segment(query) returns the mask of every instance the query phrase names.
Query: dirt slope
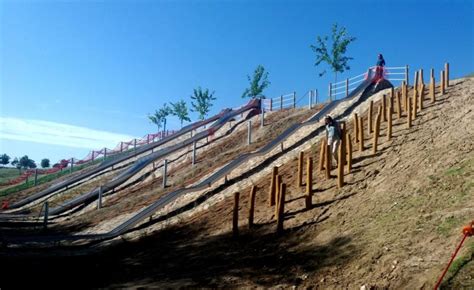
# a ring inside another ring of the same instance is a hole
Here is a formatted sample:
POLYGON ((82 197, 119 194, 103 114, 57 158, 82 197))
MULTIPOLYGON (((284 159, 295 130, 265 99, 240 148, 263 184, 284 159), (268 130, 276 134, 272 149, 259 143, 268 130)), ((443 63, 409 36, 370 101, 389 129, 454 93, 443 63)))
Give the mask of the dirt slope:
MULTIPOLYGON (((55 279, 68 281, 77 273, 91 278, 77 280, 77 286, 156 286, 160 287, 203 286, 235 287, 250 286, 316 287, 324 289, 357 288, 362 286, 395 289, 432 288, 460 238, 460 227, 474 218, 474 111, 474 79, 464 79, 453 82, 446 95, 433 104, 425 103, 425 108, 414 121, 411 129, 405 127, 406 119, 394 120, 393 139, 386 141, 386 123, 383 123, 378 153, 372 154, 371 141, 366 140, 367 149, 363 153, 354 152, 353 171, 345 176, 346 186, 337 190, 335 179, 326 180, 320 172, 315 173, 313 206, 309 211, 304 208, 303 189, 295 185, 297 161, 289 162, 278 168, 288 189, 285 207, 285 233, 279 236, 275 234, 274 208, 268 206, 269 176, 255 182, 258 188, 255 214, 256 228, 247 230, 248 188, 243 189, 241 193, 239 238, 232 238, 231 233, 233 199, 229 198, 206 210, 197 212, 192 218, 135 242, 125 242, 90 256, 52 257, 45 251, 46 258, 6 258, 4 262, 10 265, 5 276, 20 270, 24 273, 32 273, 39 279, 44 274, 50 277, 56 272, 55 279)), ((474 262, 468 259, 447 285, 452 288, 474 288, 472 271, 474 262)), ((474 242, 471 238, 461 252, 461 256, 469 254, 474 242)), ((310 154, 318 161, 316 143, 310 154)))

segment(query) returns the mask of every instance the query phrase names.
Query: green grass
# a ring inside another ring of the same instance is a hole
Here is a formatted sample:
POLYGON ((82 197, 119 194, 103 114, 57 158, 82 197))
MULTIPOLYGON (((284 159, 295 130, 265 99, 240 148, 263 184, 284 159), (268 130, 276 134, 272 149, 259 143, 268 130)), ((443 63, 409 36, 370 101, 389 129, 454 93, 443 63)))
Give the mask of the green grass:
POLYGON ((444 280, 444 282, 440 285, 444 286, 448 284, 459 272, 466 264, 473 260, 474 256, 474 242, 471 242, 467 244, 467 249, 468 249, 466 254, 454 260, 449 269, 448 268, 447 276, 444 280))
POLYGON ((436 231, 441 235, 448 237, 455 228, 457 229, 462 225, 463 219, 459 217, 458 217, 451 216, 446 218, 437 226, 436 231))
POLYGON ((3 167, 4 168, 0 168, 0 183, 4 183, 5 182, 11 180, 20 176, 19 174, 19 170, 15 168, 11 168, 3 167))

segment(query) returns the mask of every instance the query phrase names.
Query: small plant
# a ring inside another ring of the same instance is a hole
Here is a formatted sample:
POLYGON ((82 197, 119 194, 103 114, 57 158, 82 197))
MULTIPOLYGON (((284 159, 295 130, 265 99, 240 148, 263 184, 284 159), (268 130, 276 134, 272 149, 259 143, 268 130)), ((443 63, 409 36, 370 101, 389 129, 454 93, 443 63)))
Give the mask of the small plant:
POLYGON ((246 89, 242 95, 242 98, 248 97, 253 99, 260 98, 264 98, 263 93, 264 89, 268 87, 271 84, 268 80, 268 72, 265 72, 265 68, 261 65, 258 65, 254 72, 253 77, 247 76, 249 82, 250 87, 246 89))
POLYGON ((196 112, 199 114, 199 118, 200 120, 204 120, 210 110, 212 106, 212 101, 217 100, 214 96, 215 91, 211 92, 210 93, 209 89, 204 89, 206 90, 201 89, 201 87, 196 88, 198 89, 194 89, 193 94, 190 98, 196 102, 191 102, 192 107, 191 111, 196 112))

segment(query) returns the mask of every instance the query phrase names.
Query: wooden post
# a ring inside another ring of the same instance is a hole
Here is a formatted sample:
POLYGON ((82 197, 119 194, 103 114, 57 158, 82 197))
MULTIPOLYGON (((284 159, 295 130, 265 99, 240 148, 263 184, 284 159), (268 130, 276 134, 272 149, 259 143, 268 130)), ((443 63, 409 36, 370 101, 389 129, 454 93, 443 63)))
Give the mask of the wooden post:
POLYGON ((279 175, 278 174, 276 180, 277 180, 276 184, 275 199, 275 217, 277 218, 279 210, 280 203, 279 205, 281 191, 282 177, 279 175))
POLYGON ((254 184, 251 189, 249 199, 250 204, 249 211, 249 218, 248 222, 249 228, 252 228, 254 224, 254 217, 255 199, 256 191, 256 187, 254 184))
POLYGON ((397 106, 397 118, 400 119, 401 117, 401 103, 400 92, 398 91, 396 92, 397 106))
POLYGON ((445 75, 444 71, 441 71, 440 74, 440 95, 444 95, 445 91, 445 75))
POLYGON ((426 86, 422 83, 420 86, 419 99, 419 111, 421 112, 423 108, 424 90, 424 86, 426 86))
POLYGON ((414 86, 412 87, 417 88, 419 83, 418 71, 415 72, 414 81, 414 86))
POLYGON ((373 154, 376 154, 377 151, 378 139, 380 127, 380 123, 381 115, 379 114, 377 114, 374 126, 373 144, 373 154))
POLYGON ((407 64, 405 67, 405 81, 404 81, 407 86, 409 83, 409 68, 407 64))
POLYGON ((394 104, 395 92, 394 87, 391 87, 390 94, 390 96, 389 105, 391 109, 390 113, 392 114, 394 113, 393 109, 394 111, 394 104))
MULTIPOLYGON (((405 102, 406 99, 407 93, 407 86, 403 81, 402 84, 402 98, 405 102)), ((404 101, 403 107, 406 111, 406 104, 404 101)))
POLYGON ((274 206, 275 204, 275 198, 277 182, 278 168, 277 166, 273 167, 271 179, 269 194, 269 204, 270 206, 274 206))
POLYGON ((344 154, 344 150, 343 146, 339 146, 338 151, 338 169, 337 174, 338 184, 337 182, 338 188, 342 188, 344 184, 344 161, 345 157, 344 154))
POLYGON ((238 224, 238 220, 239 202, 240 192, 235 192, 234 195, 234 200, 233 217, 232 230, 234 238, 235 237, 237 237, 239 233, 238 224))
POLYGON ((343 161, 343 165, 347 164, 346 163, 345 152, 346 143, 345 136, 347 129, 346 131, 346 126, 344 121, 341 121, 340 124, 341 134, 340 139, 341 137, 340 144, 340 148, 341 146, 344 153, 344 155, 342 161, 343 161))
POLYGON ((407 116, 407 128, 411 128, 411 117, 412 119, 411 110, 411 104, 410 106, 411 102, 409 101, 407 101, 407 108, 406 112, 407 116))
POLYGON ((387 131, 387 140, 390 141, 392 137, 392 115, 390 112, 388 116, 387 131))
POLYGON ((430 82, 430 92, 431 102, 434 103, 435 103, 436 99, 435 92, 435 80, 434 76, 432 76, 430 82))
POLYGON ((310 209, 312 206, 312 197, 313 171, 313 161, 312 157, 307 157, 307 161, 306 172, 307 172, 306 179, 306 190, 305 201, 306 209, 310 209))
POLYGON ((424 84, 423 69, 420 69, 419 76, 420 80, 419 85, 423 85, 424 84))
POLYGON ((303 185, 302 183, 303 171, 304 153, 305 152, 301 152, 299 153, 298 164, 297 181, 296 183, 297 187, 301 187, 303 185))
POLYGON ((447 61, 445 64, 445 84, 446 88, 449 87, 449 64, 447 61))
POLYGON ((326 178, 328 181, 331 177, 330 173, 331 169, 332 162, 331 157, 331 149, 329 143, 326 147, 325 162, 325 170, 326 178))
POLYGON ((369 109, 368 124, 369 130, 368 128, 369 134, 370 135, 373 131, 373 124, 372 120, 373 110, 373 102, 371 99, 369 109))
POLYGON ((415 120, 417 115, 417 99, 418 93, 416 88, 415 87, 413 91, 413 95, 412 102, 413 100, 412 106, 412 110, 413 114, 412 119, 415 120))
POLYGON ((356 113, 354 113, 353 118, 353 125, 354 131, 355 143, 357 143, 359 138, 359 129, 358 114, 356 113))
POLYGON ((286 184, 282 183, 280 186, 279 203, 278 201, 279 207, 278 205, 277 224, 277 233, 279 234, 283 232, 284 226, 283 228, 284 218, 284 210, 285 202, 286 188, 286 184))
POLYGON ((403 96, 404 106, 405 111, 407 111, 408 105, 407 105, 409 101, 408 98, 408 92, 405 92, 407 93, 403 96))
POLYGON ((48 224, 49 212, 49 203, 47 200, 44 204, 44 212, 43 225, 43 229, 46 229, 48 224))
POLYGON ((387 120, 386 109, 387 107, 386 96, 385 93, 382 97, 382 118, 385 123, 387 120))
POLYGON ((327 141, 325 137, 321 140, 320 152, 319 165, 319 170, 321 171, 325 170, 325 157, 326 151, 325 153, 327 146, 327 141))
POLYGON ((350 173, 351 173, 352 167, 352 144, 351 137, 350 133, 347 133, 346 136, 346 143, 347 161, 347 172, 350 173))
POLYGON ((359 150, 361 153, 363 152, 365 148, 364 147, 364 131, 363 116, 360 116, 359 119, 359 150))

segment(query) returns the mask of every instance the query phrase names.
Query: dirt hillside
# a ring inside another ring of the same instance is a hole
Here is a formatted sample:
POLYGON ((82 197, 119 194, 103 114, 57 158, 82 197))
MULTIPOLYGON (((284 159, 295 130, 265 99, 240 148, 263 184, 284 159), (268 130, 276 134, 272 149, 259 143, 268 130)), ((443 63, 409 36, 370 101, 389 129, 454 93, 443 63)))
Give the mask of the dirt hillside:
MULTIPOLYGON (((406 128, 406 117, 394 118, 393 136, 390 142, 386 136, 387 122, 382 122, 377 153, 372 154, 372 139, 367 136, 365 151, 359 152, 356 143, 354 147, 352 172, 345 176, 345 186, 338 190, 335 179, 326 180, 322 172, 314 173, 312 209, 304 209, 304 187, 296 186, 297 160, 280 165, 279 172, 288 187, 285 205, 284 233, 276 236, 275 208, 268 205, 269 176, 263 177, 253 184, 257 186, 255 228, 248 229, 247 219, 249 187, 242 189, 239 215, 240 233, 238 238, 231 237, 233 198, 229 197, 206 209, 197 211, 192 217, 137 241, 120 243, 91 255, 73 255, 66 249, 62 249, 56 258, 47 253, 36 252, 34 256, 13 257, 9 255, 4 260, 9 266, 5 274, 7 284, 16 271, 33 274, 39 283, 53 276, 68 282, 77 274, 91 278, 77 281, 77 286, 112 287, 152 286, 157 287, 265 287, 280 286, 315 287, 323 289, 360 288, 425 289, 432 288, 461 237, 460 228, 474 218, 474 78, 453 80, 445 95, 439 96, 433 105, 426 96, 424 108, 416 117, 411 128, 406 128)), ((474 287, 474 238, 470 238, 462 249, 454 271, 449 272, 444 287, 456 289, 474 287)), ((319 160, 319 144, 315 143, 305 154, 319 160)), ((348 122, 348 131, 352 133, 352 124, 348 122)))

